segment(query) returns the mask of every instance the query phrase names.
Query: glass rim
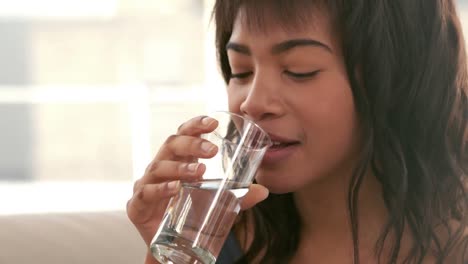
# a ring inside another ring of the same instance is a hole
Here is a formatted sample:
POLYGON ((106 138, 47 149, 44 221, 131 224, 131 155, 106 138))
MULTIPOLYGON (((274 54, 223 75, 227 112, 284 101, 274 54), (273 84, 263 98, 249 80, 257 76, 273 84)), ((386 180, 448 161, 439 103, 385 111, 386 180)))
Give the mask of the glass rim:
MULTIPOLYGON (((217 111, 213 111, 207 114, 208 117, 214 117, 211 115, 215 115, 217 113, 221 113, 226 114, 240 118, 245 121, 246 121, 251 124, 257 129, 261 131, 266 136, 265 138, 267 141, 264 147, 270 147, 274 144, 273 143, 268 133, 256 123, 252 120, 243 116, 229 111, 223 110, 215 110, 217 111)), ((212 132, 215 132, 217 135, 216 130, 212 132)))

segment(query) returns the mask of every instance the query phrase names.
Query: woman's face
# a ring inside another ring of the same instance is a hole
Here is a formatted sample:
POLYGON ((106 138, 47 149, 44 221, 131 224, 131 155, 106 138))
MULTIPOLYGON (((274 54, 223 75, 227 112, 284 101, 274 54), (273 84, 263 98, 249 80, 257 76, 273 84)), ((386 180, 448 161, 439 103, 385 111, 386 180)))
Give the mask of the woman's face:
POLYGON ((257 182, 267 187, 274 193, 292 192, 315 182, 324 180, 336 176, 343 177, 351 172, 359 147, 359 127, 352 94, 340 48, 336 37, 332 32, 332 25, 326 15, 317 15, 306 25, 293 31, 284 29, 281 25, 274 23, 274 17, 261 31, 249 29, 241 11, 236 19, 231 37, 227 46, 227 51, 232 74, 227 90, 230 111, 250 117, 268 132, 276 144, 268 150, 256 177, 257 182))

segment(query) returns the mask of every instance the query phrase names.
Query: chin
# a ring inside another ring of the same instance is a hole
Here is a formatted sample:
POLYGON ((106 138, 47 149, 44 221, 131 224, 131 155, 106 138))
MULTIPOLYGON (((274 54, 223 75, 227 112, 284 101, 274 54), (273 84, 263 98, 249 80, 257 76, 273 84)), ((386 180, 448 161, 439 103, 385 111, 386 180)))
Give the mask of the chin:
POLYGON ((285 182, 285 178, 283 177, 274 177, 274 175, 267 175, 260 173, 259 173, 256 178, 256 183, 260 184, 268 189, 270 193, 277 194, 281 194, 293 192, 297 190, 297 188, 293 188, 295 187, 291 185, 291 182, 285 182))
POLYGON ((269 191, 269 193, 274 194, 282 194, 291 193, 295 191, 288 188, 284 188, 283 186, 265 186, 269 191))
POLYGON ((300 190, 306 186, 309 186, 310 184, 319 183, 328 177, 321 176, 326 174, 324 174, 313 171, 303 172, 298 172, 291 168, 287 169, 266 170, 262 168, 257 172, 255 179, 258 184, 262 185, 268 189, 270 193, 277 194, 281 194, 295 192, 300 190), (283 171, 290 171, 287 173, 283 171))

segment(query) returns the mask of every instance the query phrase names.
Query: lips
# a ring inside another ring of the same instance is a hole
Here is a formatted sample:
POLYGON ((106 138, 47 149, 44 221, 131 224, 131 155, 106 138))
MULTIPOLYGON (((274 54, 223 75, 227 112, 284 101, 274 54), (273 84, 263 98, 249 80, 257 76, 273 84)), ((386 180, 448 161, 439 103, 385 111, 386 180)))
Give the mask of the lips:
POLYGON ((300 141, 292 139, 271 134, 269 134, 273 144, 267 151, 263 159, 262 164, 266 165, 270 165, 277 164, 287 159, 294 154, 297 150, 301 143, 300 141))
POLYGON ((300 143, 298 140, 291 139, 284 137, 279 136, 269 133, 270 138, 272 142, 273 143, 272 148, 283 147, 300 143))
POLYGON ((271 145, 270 149, 278 149, 283 148, 296 144, 300 143, 299 142, 295 142, 291 141, 292 142, 286 142, 274 141, 272 147, 271 145))

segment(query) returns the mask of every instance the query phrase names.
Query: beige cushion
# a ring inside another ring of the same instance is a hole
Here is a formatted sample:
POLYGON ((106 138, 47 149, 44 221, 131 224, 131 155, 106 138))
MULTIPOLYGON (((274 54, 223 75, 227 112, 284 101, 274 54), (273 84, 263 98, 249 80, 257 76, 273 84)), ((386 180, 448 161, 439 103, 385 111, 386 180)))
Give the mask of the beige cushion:
POLYGON ((108 263, 117 264, 143 263, 146 250, 146 246, 139 237, 138 233, 126 216, 125 212, 104 212, 98 213, 56 214, 33 215, 0 216, 0 263, 9 264, 29 264, 33 263, 56 264, 108 263))

